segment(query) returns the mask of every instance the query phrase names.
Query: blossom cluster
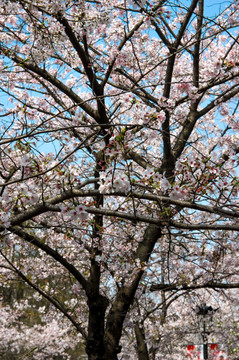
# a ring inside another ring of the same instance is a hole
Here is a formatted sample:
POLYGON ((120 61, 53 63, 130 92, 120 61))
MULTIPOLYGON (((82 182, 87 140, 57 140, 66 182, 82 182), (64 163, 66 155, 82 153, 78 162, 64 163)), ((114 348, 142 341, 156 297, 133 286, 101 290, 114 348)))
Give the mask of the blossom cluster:
POLYGON ((80 221, 85 221, 88 217, 88 212, 86 211, 86 207, 83 205, 78 205, 75 207, 73 207, 73 208, 64 204, 63 204, 59 207, 61 208, 61 212, 64 217, 67 221, 73 221, 77 220, 80 221))
POLYGON ((105 172, 101 172, 100 176, 99 187, 99 191, 103 194, 110 193, 114 191, 118 192, 122 192, 126 194, 130 191, 130 182, 128 177, 124 172, 119 170, 113 171, 112 172, 112 169, 105 172))

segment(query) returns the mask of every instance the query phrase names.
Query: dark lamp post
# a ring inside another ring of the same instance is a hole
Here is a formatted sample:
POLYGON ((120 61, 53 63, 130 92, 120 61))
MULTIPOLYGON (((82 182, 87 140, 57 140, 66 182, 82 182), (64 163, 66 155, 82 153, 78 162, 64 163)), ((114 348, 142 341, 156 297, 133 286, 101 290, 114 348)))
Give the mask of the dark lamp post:
POLYGON ((203 341, 203 356, 204 360, 208 360, 208 336, 209 336, 211 332, 209 331, 207 327, 207 323, 208 321, 210 322, 212 321, 212 317, 215 311, 219 310, 218 309, 214 309, 210 306, 207 306, 204 302, 201 306, 197 306, 195 309, 195 311, 198 316, 200 320, 201 330, 201 334, 203 341))

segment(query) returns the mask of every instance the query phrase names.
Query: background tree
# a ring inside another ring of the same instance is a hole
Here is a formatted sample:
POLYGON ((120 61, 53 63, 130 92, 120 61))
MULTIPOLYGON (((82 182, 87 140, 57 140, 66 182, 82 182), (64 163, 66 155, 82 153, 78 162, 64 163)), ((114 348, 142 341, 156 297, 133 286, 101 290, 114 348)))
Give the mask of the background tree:
MULTIPOLYGON (((207 15, 203 0, 192 0, 186 4, 178 1, 17 1, 2 1, 0 20, 1 79, 1 182, 1 276, 5 284, 19 278, 50 303, 50 308, 38 309, 44 341, 40 344, 32 332, 30 345, 15 337, 17 326, 22 334, 27 331, 23 316, 29 303, 16 303, 11 339, 2 335, 2 346, 18 353, 21 343, 34 359, 69 357, 64 349, 82 341, 89 359, 169 359, 185 357, 185 346, 192 332, 191 309, 205 300, 220 307, 217 324, 223 326, 225 321, 230 331, 216 333, 217 339, 226 338, 232 354, 237 351, 238 334, 234 310, 238 308, 238 175, 238 74, 238 1, 231 2, 229 6, 212 18, 207 15), (70 336, 71 328, 82 337, 70 336)), ((1 310, 7 324, 10 320, 10 310, 3 302, 1 310)))

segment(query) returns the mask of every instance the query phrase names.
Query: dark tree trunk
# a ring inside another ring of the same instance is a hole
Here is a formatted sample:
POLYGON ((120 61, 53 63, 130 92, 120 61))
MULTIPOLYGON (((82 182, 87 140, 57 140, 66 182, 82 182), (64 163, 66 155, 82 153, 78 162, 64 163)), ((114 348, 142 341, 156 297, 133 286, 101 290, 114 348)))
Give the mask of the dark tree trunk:
POLYGON ((103 296, 99 295, 98 297, 94 298, 88 300, 89 313, 88 336, 86 347, 86 351, 89 360, 103 360, 105 351, 104 346, 104 328, 105 312, 108 305, 108 300, 103 296))

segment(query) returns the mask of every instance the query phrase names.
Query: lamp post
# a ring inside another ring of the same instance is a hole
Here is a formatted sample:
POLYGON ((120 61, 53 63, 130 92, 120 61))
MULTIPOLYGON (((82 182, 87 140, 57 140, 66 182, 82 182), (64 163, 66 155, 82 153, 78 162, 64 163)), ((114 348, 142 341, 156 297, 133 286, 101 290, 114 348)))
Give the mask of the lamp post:
POLYGON ((208 336, 210 335, 210 331, 208 330, 206 326, 206 321, 209 320, 207 319, 212 320, 213 313, 219 309, 214 309, 210 306, 207 306, 205 302, 201 306, 197 306, 195 310, 196 314, 201 317, 202 322, 202 327, 201 334, 203 341, 203 358, 204 360, 208 360, 208 336))

